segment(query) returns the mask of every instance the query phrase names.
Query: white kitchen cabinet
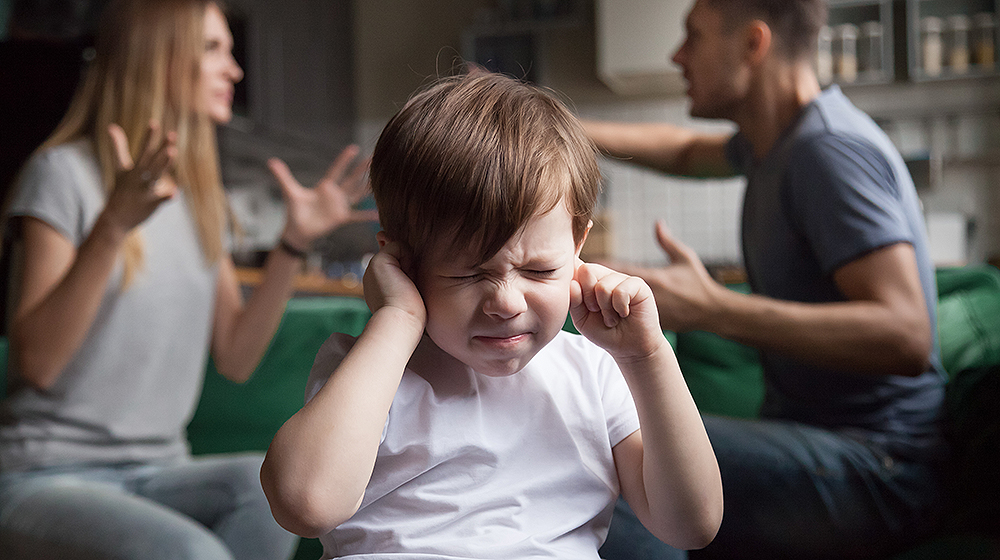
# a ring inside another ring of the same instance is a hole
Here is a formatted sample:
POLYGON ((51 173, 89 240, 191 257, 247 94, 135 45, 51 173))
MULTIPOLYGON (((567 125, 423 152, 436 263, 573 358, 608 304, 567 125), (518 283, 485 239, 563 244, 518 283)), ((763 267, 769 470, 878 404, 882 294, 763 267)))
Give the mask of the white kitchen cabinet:
POLYGON ((595 12, 597 43, 596 63, 598 77, 615 92, 624 95, 659 94, 684 94, 684 84, 680 70, 670 59, 680 45, 684 37, 684 20, 693 2, 689 0, 596 0, 595 12))

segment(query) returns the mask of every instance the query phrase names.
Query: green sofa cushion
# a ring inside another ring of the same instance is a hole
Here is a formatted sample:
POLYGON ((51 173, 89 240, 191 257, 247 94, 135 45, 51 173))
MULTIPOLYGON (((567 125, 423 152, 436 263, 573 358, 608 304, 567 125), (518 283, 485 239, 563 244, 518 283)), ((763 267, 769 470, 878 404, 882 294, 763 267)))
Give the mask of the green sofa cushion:
POLYGON ((704 413, 743 418, 754 418, 758 416, 764 393, 763 371, 757 350, 704 331, 692 331, 677 334, 678 361, 690 391, 700 411, 704 413))
POLYGON ((232 383, 218 374, 210 362, 199 406, 188 428, 188 438, 194 454, 266 450, 274 435, 283 423, 303 406, 307 378, 319 347, 334 331, 358 336, 371 314, 362 299, 355 298, 318 297, 314 298, 295 298, 289 301, 284 316, 272 343, 250 380, 243 384, 232 383))
POLYGON ((952 447, 953 454, 951 479, 954 498, 953 510, 949 515, 948 529, 952 532, 974 531, 1000 538, 1000 444, 1000 415, 996 404, 1000 401, 1000 270, 989 265, 938 269, 937 278, 939 295, 938 312, 942 362, 950 377, 946 390, 947 435, 952 447))
MULTIPOLYGON (((758 351, 748 346, 725 339, 715 334, 703 331, 677 333, 675 346, 680 367, 693 397, 700 411, 704 413, 744 418, 753 418, 758 416, 764 393, 763 372, 758 351)), ((749 286, 743 283, 726 285, 730 289, 743 293, 749 293, 749 286)))
POLYGON ((938 295, 938 328, 942 363, 946 371, 952 374, 965 370, 979 368, 1000 363, 1000 269, 987 265, 971 265, 957 268, 942 268, 937 271, 938 295))

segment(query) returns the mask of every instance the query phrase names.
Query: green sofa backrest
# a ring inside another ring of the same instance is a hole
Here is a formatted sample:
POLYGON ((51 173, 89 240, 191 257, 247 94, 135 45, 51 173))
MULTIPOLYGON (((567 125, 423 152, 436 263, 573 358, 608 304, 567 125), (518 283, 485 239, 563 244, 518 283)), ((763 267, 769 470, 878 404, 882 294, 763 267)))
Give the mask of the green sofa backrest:
POLYGON ((288 302, 284 316, 272 343, 250 380, 243 384, 232 383, 215 372, 214 364, 209 363, 200 403, 188 427, 188 438, 194 454, 266 450, 279 427, 303 406, 307 378, 319 347, 334 331, 358 336, 371 315, 364 301, 358 298, 317 297, 313 298, 294 298, 288 302))

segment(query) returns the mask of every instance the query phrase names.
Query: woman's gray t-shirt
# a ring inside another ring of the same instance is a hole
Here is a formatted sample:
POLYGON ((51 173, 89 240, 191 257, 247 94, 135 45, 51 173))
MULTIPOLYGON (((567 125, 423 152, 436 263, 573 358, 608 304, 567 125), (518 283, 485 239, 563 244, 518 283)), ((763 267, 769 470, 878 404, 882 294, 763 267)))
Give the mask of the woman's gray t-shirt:
MULTIPOLYGON (((185 196, 180 192, 140 225, 144 244, 144 264, 127 290, 121 291, 122 267, 120 259, 109 281, 97 315, 81 346, 51 389, 40 391, 18 381, 16 370, 9 371, 8 398, 0 404, 0 471, 16 471, 50 466, 143 462, 184 457, 188 452, 185 429, 199 398, 211 334, 218 267, 205 261, 185 196)), ((99 169, 90 141, 82 140, 47 149, 33 156, 20 177, 9 215, 34 217, 52 226, 79 248, 105 205, 105 196, 99 169)))

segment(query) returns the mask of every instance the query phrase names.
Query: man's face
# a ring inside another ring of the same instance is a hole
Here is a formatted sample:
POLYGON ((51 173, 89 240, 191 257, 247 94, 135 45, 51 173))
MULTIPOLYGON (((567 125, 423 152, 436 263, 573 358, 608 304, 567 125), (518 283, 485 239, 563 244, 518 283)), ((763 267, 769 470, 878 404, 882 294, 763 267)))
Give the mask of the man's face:
POLYGON ((561 202, 548 213, 536 216, 495 255, 486 263, 476 264, 476 256, 469 251, 449 252, 440 241, 426 253, 419 267, 417 283, 427 310, 426 332, 438 347, 476 371, 489 376, 506 376, 520 371, 561 329, 569 309, 570 283, 575 274, 578 251, 573 237, 571 214, 561 202))
POLYGON ((697 0, 686 20, 686 39, 671 59, 681 68, 688 86, 687 94, 691 101, 690 114, 695 117, 732 119, 736 114, 747 93, 749 78, 749 69, 743 62, 743 44, 741 28, 732 29, 727 25, 722 12, 706 4, 705 0, 697 0))

